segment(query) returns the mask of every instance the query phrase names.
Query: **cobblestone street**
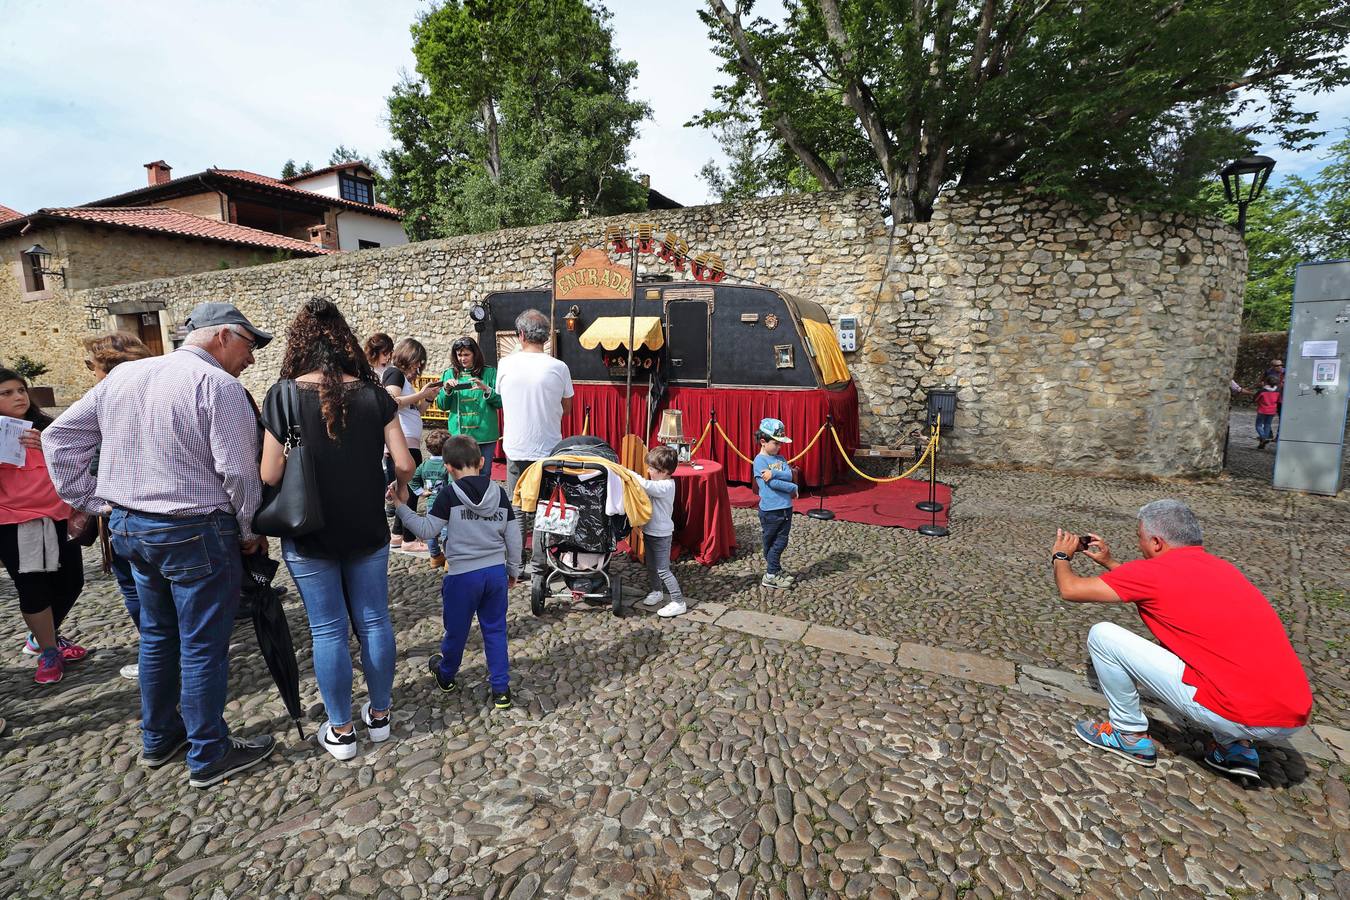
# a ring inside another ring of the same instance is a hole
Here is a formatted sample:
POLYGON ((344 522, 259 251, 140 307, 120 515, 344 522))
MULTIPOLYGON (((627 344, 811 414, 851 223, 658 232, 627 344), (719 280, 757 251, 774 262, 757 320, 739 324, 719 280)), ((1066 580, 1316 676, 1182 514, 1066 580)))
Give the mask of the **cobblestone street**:
MULTIPOLYGON (((399 650, 393 739, 340 764, 296 736, 244 622, 236 631, 227 719, 238 733, 272 732, 282 744, 269 762, 208 792, 189 789, 185 766, 139 767, 138 692, 117 670, 135 659, 136 639, 113 583, 88 556, 89 585, 71 617, 71 635, 97 651, 54 687, 34 685, 11 582, 0 577, 7 614, 0 706, 10 728, 0 740, 0 895, 19 897, 474 897, 522 899, 535 896, 768 897, 1256 896, 1350 897, 1350 501, 1288 494, 1268 487, 1275 450, 1255 451, 1249 411, 1234 413, 1228 473, 1210 482, 1162 483, 966 468, 941 473, 956 491, 950 538, 796 517, 784 563, 800 580, 791 591, 764 590, 755 511, 735 511, 739 556, 709 569, 681 560, 674 570, 698 608, 675 620, 577 606, 531 616, 526 585, 513 591, 510 647, 516 710, 490 709, 480 640, 470 638, 461 695, 445 699, 424 669, 440 637, 439 579, 421 560, 399 555, 390 565, 392 609, 399 650), (1165 749, 1153 770, 1087 749, 1071 732, 1073 719, 1105 712, 1085 680, 1087 628, 1103 617, 1146 634, 1134 611, 1058 602, 1047 563, 1055 526, 1102 532, 1119 559, 1133 558, 1136 508, 1163 495, 1185 498, 1202 518, 1208 549, 1235 562, 1278 608, 1314 684, 1313 724, 1292 747, 1262 747, 1263 788, 1249 791, 1200 765, 1203 735, 1171 721, 1155 727, 1165 749)), ((312 733, 321 721, 303 610, 293 590, 286 597, 312 733)), ((640 569, 624 559, 617 568, 636 590, 640 569)))

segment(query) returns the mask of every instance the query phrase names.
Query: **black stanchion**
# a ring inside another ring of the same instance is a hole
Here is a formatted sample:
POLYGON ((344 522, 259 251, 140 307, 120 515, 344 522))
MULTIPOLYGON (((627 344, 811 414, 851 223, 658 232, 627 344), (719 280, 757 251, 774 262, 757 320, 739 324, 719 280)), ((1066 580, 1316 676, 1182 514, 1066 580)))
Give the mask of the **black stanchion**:
MULTIPOLYGON (((817 508, 807 512, 806 515, 811 518, 824 521, 833 520, 835 517, 835 512, 824 508, 824 491, 826 486, 823 482, 819 489, 819 504, 817 508)), ((832 430, 833 426, 833 420, 832 413, 827 413, 826 425, 825 426, 826 430, 832 430)), ((822 481, 824 481, 824 477, 822 473, 822 481)))
POLYGON ((936 514, 944 509, 943 505, 936 500, 936 461, 941 440, 942 430, 953 427, 956 402, 956 392, 947 390, 934 390, 929 393, 927 406, 930 441, 935 439, 929 459, 929 495, 927 500, 916 503, 916 509, 930 513, 930 522, 920 526, 917 530, 925 536, 943 537, 949 535, 949 529, 936 523, 936 514))

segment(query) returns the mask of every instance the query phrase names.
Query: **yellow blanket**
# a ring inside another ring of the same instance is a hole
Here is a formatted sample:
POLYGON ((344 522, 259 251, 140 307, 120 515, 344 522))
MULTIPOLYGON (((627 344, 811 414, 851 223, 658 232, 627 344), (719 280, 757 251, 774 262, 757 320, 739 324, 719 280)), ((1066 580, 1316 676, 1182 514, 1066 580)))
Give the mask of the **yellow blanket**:
MULTIPOLYGON (((630 523, 635 529, 639 529, 651 519, 652 507, 650 499, 632 471, 616 463, 590 456, 562 454, 548 458, 548 463, 577 463, 602 466, 618 476, 623 486, 623 506, 630 523)), ((532 514, 540 501, 539 492, 542 472, 541 461, 534 463, 523 472, 517 482, 512 504, 532 514)))

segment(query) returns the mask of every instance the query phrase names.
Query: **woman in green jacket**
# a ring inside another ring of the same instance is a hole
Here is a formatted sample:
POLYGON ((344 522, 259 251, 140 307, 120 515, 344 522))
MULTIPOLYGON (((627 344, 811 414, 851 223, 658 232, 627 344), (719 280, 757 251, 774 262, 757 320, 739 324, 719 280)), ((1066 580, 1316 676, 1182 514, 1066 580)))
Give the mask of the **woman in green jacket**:
POLYGON ((448 413, 447 430, 453 435, 465 434, 472 437, 479 445, 486 471, 490 472, 496 444, 500 437, 498 413, 502 405, 500 396, 495 389, 496 368, 486 366, 482 350, 473 338, 461 337, 452 344, 452 368, 446 370, 442 377, 444 386, 435 399, 435 406, 448 413))

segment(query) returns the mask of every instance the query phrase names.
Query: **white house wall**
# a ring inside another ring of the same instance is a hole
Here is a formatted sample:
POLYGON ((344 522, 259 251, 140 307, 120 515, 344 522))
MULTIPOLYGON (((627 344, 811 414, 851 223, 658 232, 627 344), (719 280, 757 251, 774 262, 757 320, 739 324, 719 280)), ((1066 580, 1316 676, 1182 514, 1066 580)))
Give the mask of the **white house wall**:
POLYGON ((408 240, 401 223, 391 219, 368 215, 343 209, 337 217, 338 227, 339 249, 345 251, 359 249, 359 240, 373 241, 384 247, 406 244, 408 240))

